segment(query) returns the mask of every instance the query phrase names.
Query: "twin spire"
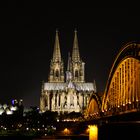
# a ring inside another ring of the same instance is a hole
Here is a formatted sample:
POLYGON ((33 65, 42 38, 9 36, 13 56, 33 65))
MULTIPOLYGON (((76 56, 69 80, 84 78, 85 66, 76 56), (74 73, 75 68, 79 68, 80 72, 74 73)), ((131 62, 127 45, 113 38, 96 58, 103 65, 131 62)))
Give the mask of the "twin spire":
POLYGON ((72 61, 76 62, 80 61, 80 56, 78 44, 77 31, 75 29, 74 34, 74 39, 73 46, 72 57, 72 61))
MULTIPOLYGON (((71 56, 69 52, 67 68, 66 81, 72 78, 72 81, 77 82, 84 82, 84 63, 80 58, 79 48, 78 43, 77 31, 75 29, 74 34, 74 38, 73 45, 72 54, 71 56)), ((50 68, 49 82, 64 82, 65 78, 64 73, 64 65, 63 61, 61 57, 60 45, 59 40, 59 35, 57 30, 56 29, 56 33, 54 46, 53 57, 51 61, 50 68)))
MULTIPOLYGON (((54 62, 60 62, 61 61, 61 57, 60 46, 59 39, 58 30, 56 30, 55 43, 54 44, 53 59, 54 62)), ((79 51, 78 42, 77 32, 75 29, 74 34, 74 40, 73 44, 72 57, 72 61, 76 62, 80 61, 80 55, 79 51)))
POLYGON ((53 61, 56 62, 60 62, 61 61, 61 57, 60 46, 59 40, 58 31, 56 30, 55 42, 54 46, 53 57, 53 61))

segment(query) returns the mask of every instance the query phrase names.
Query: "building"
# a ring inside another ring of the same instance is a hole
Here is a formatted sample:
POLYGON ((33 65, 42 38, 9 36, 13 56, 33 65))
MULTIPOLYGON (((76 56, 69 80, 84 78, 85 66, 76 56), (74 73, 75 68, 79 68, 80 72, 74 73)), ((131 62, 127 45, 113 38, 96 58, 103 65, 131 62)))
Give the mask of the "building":
POLYGON ((11 101, 13 102, 10 104, 3 103, 5 104, 1 105, 3 104, 0 104, 0 116, 4 114, 9 115, 16 114, 22 116, 23 114, 24 107, 23 104, 23 100, 21 99, 19 100, 15 99, 11 101))
POLYGON ((85 82, 85 63, 81 60, 78 43, 77 32, 76 30, 74 33, 74 38, 72 54, 71 56, 69 52, 67 65, 66 72, 64 72, 64 64, 63 60, 61 56, 60 46, 59 39, 58 31, 56 31, 55 41, 54 46, 53 56, 50 63, 50 72, 48 78, 48 82, 44 82, 42 85, 42 90, 40 100, 40 110, 41 112, 45 112, 47 110, 53 111, 57 111, 58 113, 62 113, 66 112, 69 113, 74 111, 75 112, 82 112, 86 107, 88 103, 90 97, 93 92, 95 93, 96 91, 96 87, 95 80, 93 83, 89 82, 85 82))

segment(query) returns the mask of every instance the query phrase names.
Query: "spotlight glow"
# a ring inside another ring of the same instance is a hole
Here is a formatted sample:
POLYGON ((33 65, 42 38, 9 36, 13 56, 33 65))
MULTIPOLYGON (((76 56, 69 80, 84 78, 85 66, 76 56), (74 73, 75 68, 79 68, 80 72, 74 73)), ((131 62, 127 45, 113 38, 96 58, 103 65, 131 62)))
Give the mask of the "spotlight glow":
POLYGON ((87 126, 89 127, 89 140, 98 140, 98 129, 97 125, 91 125, 87 126))

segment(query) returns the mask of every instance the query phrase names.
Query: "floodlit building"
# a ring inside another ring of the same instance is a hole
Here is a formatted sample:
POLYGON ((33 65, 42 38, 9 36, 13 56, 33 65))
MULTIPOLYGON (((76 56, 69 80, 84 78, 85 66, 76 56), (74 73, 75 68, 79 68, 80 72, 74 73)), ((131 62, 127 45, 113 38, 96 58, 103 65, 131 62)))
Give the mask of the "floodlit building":
POLYGON ((64 72, 64 64, 63 60, 61 56, 60 46, 59 39, 58 31, 56 31, 56 34, 54 46, 53 56, 50 63, 50 72, 48 78, 48 82, 44 82, 42 85, 42 90, 40 100, 40 110, 41 112, 45 112, 47 110, 53 111, 57 111, 58 113, 62 113, 66 112, 69 113, 74 111, 75 112, 81 112, 85 109, 92 94, 96 92, 96 87, 95 80, 93 83, 85 81, 85 63, 81 60, 78 43, 77 32, 76 30, 74 33, 74 38, 72 54, 71 56, 69 52, 67 65, 66 72, 64 72))
POLYGON ((12 99, 12 104, 9 104, 11 105, 4 103, 6 104, 1 105, 3 104, 0 104, 0 115, 3 115, 4 112, 6 115, 11 115, 18 112, 18 115, 22 115, 23 113, 24 106, 23 105, 23 101, 21 98, 20 100, 14 99, 13 101, 12 99))

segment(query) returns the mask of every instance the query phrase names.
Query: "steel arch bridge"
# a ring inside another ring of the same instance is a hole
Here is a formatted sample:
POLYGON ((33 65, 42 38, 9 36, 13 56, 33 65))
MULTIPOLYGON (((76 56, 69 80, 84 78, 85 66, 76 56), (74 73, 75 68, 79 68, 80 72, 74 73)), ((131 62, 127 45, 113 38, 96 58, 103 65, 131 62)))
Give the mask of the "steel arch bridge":
MULTIPOLYGON (((110 115, 121 114, 131 112, 136 112, 140 110, 140 44, 139 44, 135 42, 130 42, 123 46, 116 57, 111 69, 109 75, 106 85, 104 93, 102 98, 102 102, 100 106, 99 99, 97 101, 97 97, 94 96, 93 99, 94 98, 99 108, 98 113, 102 114, 106 116, 110 115), (101 105, 101 110, 100 108, 101 105)), ((87 112, 88 114, 92 114, 94 108, 91 106, 94 105, 90 102, 94 100, 92 99, 89 103, 89 105, 87 109, 88 110, 87 112)))
POLYGON ((124 113, 129 112, 136 111, 139 109, 140 103, 140 44, 134 43, 136 42, 133 42, 129 43, 124 46, 123 47, 118 54, 113 64, 110 72, 105 90, 103 97, 102 104, 102 112, 104 112, 106 116, 107 115, 111 115, 119 113, 124 113))

